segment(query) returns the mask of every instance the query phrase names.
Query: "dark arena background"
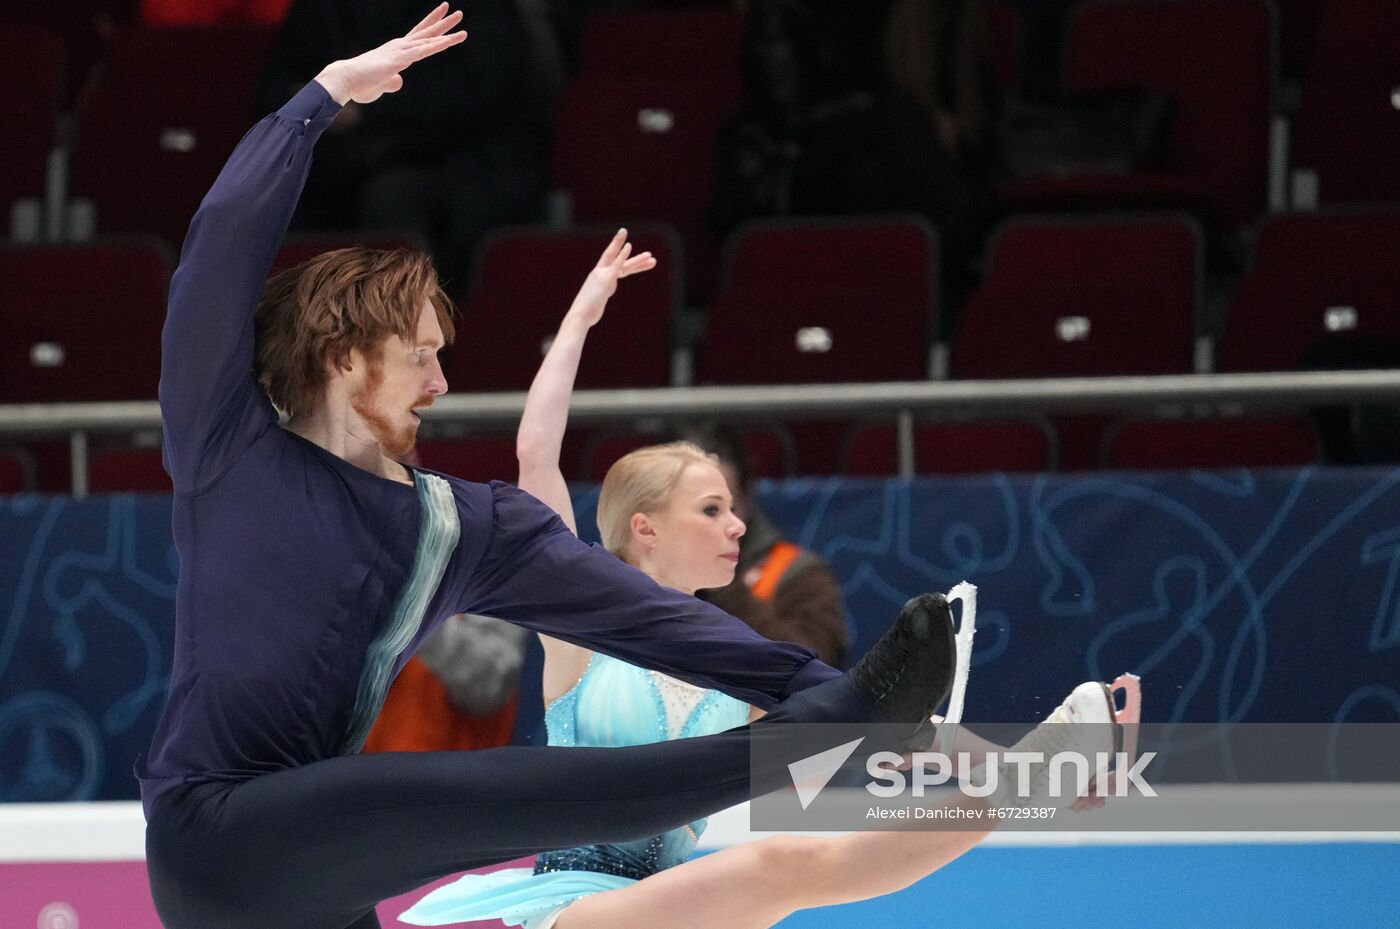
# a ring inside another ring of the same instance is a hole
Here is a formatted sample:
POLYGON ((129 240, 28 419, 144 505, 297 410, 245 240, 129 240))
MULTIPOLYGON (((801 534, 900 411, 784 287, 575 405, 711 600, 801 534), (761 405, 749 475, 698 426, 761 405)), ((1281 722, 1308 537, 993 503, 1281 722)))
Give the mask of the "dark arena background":
MULTIPOLYGON (((827 562, 839 588, 848 666, 871 646, 910 595, 970 582, 978 587, 977 636, 964 720, 1033 725, 1078 681, 1140 675, 1144 723, 1323 726, 1340 745, 1357 724, 1400 725, 1400 0, 466 0, 466 44, 405 73, 405 89, 369 106, 349 104, 324 135, 276 269, 352 244, 429 252, 456 309, 457 338, 441 362, 451 390, 425 416, 411 463, 474 481, 516 480, 515 433, 533 375, 580 283, 620 224, 658 268, 622 283, 583 358, 561 461, 588 542, 602 476, 624 453, 681 435, 721 433, 737 447, 771 530, 827 562)), ((190 217, 242 135, 331 62, 381 44, 425 15, 426 0, 6 0, 0 8, 0 235, 0 927, 155 929, 133 761, 148 748, 170 677, 178 571, 157 393, 165 302, 190 217)), ((1400 896, 1400 832, 1345 829, 1235 833, 1074 831, 998 832, 964 858, 894 896, 788 916, 784 929, 958 922, 1231 929, 1373 926, 1400 896)), ((540 650, 533 636, 508 659, 507 691, 475 727, 477 746, 544 743, 540 650)), ((1277 776, 1297 806, 1400 805, 1396 777, 1356 793, 1338 756, 1329 783, 1277 776)), ((702 853, 753 840, 743 809, 712 818, 702 853)), ((1222 780, 1196 788, 1227 804, 1261 786, 1222 780)), ((394 919, 419 893, 380 906, 383 926, 394 919)))

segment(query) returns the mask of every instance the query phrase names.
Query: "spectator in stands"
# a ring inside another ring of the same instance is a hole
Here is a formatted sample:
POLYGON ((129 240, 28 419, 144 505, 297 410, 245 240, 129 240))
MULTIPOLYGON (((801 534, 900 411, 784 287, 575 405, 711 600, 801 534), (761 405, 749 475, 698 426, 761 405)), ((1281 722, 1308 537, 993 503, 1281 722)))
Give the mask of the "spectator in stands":
POLYGON ((473 750, 509 744, 518 706, 518 688, 524 656, 525 632, 519 627, 483 616, 459 614, 448 619, 427 638, 394 681, 364 746, 364 752, 473 750))
POLYGON ((1022 25, 1019 36, 1023 62, 1019 93, 1024 99, 1045 102, 1059 97, 1063 64, 1061 60, 1070 12, 1079 0, 1003 0, 1015 7, 1017 16, 1022 25))
MULTIPOLYGON (((413 230, 429 242, 441 275, 458 279, 469 266, 473 245, 485 231, 500 225, 534 220, 541 214, 546 182, 547 100, 556 88, 561 73, 547 20, 537 12, 540 0, 476 0, 465 5, 465 27, 477 40, 459 54, 423 62, 424 75, 373 108, 348 104, 322 139, 294 225, 312 230, 369 228, 413 230)), ((294 0, 262 83, 260 109, 269 112, 311 79, 329 59, 346 58, 403 33, 421 16, 422 0, 294 0)))
POLYGON ((957 164, 967 183, 983 194, 989 191, 994 158, 993 129, 998 103, 998 87, 993 69, 988 21, 983 0, 894 0, 885 27, 884 57, 891 88, 916 102, 934 125, 943 155, 957 164))
POLYGON ((992 128, 998 106, 985 13, 981 0, 887 0, 857 5, 831 0, 752 0, 745 49, 746 106, 721 138, 713 225, 721 236, 746 219, 774 215, 818 215, 910 211, 926 215, 939 230, 946 269, 956 278, 978 252, 991 209, 992 128))
POLYGON ((686 432, 685 438, 719 458, 721 471, 734 495, 736 513, 749 527, 741 540, 738 566, 734 579, 725 587, 703 591, 699 596, 742 620, 767 638, 798 643, 813 649, 824 662, 839 667, 845 663, 849 643, 839 585, 829 565, 816 553, 787 540, 756 504, 753 478, 742 445, 730 432, 716 426, 686 432))

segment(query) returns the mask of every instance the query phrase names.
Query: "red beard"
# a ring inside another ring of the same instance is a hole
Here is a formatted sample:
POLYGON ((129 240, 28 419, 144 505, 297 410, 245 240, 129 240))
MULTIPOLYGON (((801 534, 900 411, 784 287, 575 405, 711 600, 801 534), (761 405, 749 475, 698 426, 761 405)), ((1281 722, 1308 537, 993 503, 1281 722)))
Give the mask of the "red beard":
POLYGON ((412 450, 416 442, 417 422, 396 427, 387 413, 379 408, 377 395, 383 380, 381 363, 375 359, 368 362, 365 385, 351 399, 351 406, 365 421, 371 433, 389 457, 400 458, 412 450))

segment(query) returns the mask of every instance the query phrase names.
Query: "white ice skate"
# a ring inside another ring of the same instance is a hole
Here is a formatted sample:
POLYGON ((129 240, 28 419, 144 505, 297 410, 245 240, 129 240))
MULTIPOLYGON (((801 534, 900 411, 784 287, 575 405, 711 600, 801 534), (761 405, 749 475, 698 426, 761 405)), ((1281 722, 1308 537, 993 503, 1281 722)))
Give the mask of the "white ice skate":
MULTIPOLYGON (((1020 740, 1006 753, 1037 753, 1041 760, 1021 765, 1013 756, 1002 762, 997 769, 997 787, 987 801, 994 807, 1065 808, 1072 806, 1089 780, 1103 788, 1118 786, 1108 779, 1130 769, 1136 757, 1136 724, 1140 718, 1140 693, 1138 677, 1124 674, 1110 685, 1095 681, 1081 684, 1038 726, 1020 740), (1120 709, 1115 701, 1114 690, 1124 691, 1124 706, 1120 709), (1028 773, 1022 785, 1020 774, 1023 769, 1028 773)), ((1114 790, 1100 789, 1099 794, 1112 794, 1114 790)))

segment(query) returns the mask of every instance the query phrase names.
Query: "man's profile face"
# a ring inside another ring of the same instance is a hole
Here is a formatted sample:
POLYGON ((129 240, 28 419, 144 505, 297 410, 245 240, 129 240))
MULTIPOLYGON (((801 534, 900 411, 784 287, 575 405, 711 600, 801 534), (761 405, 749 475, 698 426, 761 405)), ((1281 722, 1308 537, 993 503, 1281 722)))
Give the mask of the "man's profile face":
POLYGON ((414 340, 405 341, 395 336, 386 337, 367 358, 364 380, 351 396, 351 407, 359 415, 387 455, 397 458, 407 454, 414 446, 420 422, 417 410, 430 405, 435 397, 447 392, 447 385, 437 353, 444 346, 444 338, 431 303, 423 301, 414 340))

